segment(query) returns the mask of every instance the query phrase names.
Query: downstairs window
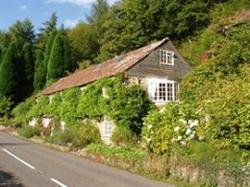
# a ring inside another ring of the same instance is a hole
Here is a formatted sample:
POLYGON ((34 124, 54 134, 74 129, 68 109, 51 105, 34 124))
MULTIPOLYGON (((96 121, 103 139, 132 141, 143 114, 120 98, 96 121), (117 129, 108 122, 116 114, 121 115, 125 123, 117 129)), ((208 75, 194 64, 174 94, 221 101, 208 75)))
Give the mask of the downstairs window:
POLYGON ((148 82, 148 89, 149 95, 152 100, 156 102, 163 102, 174 101, 178 101, 179 86, 177 82, 175 81, 163 79, 149 79, 148 82))

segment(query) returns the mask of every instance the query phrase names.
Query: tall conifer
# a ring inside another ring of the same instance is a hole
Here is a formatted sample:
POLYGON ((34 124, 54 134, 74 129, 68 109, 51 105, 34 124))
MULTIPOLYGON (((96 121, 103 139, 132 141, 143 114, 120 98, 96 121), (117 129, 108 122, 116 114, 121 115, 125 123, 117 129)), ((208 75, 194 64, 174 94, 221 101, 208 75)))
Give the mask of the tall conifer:
POLYGON ((42 75, 46 74, 46 67, 44 67, 43 60, 44 57, 43 54, 42 50, 38 50, 37 52, 35 64, 34 83, 33 81, 33 84, 34 90, 37 91, 43 88, 45 83, 44 76, 42 75))
POLYGON ((63 39, 62 32, 58 32, 54 40, 48 65, 47 81, 49 82, 57 79, 63 76, 64 74, 64 54, 63 43, 63 39))
POLYGON ((14 97, 14 93, 16 84, 15 79, 15 65, 16 49, 14 44, 12 42, 4 54, 3 60, 0 66, 0 96, 7 97, 14 97))
POLYGON ((31 45, 29 43, 25 43, 22 53, 23 57, 24 69, 24 83, 23 87, 25 91, 24 91, 25 93, 24 94, 25 96, 32 93, 33 89, 33 85, 34 71, 34 63, 33 58, 31 45))

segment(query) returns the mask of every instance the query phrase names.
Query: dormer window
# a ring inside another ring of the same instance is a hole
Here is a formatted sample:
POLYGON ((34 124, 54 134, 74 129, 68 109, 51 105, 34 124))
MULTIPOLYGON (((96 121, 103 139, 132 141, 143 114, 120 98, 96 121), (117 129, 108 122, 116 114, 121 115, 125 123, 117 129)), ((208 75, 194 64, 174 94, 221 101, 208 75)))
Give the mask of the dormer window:
POLYGON ((173 51, 165 50, 160 50, 160 64, 170 65, 174 65, 174 53, 173 51))

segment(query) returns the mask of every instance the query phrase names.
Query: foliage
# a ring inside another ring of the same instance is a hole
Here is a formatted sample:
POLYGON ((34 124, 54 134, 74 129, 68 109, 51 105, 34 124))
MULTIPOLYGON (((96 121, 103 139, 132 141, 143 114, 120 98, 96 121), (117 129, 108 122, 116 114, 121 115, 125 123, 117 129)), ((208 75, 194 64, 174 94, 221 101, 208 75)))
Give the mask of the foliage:
POLYGON ((35 101, 33 98, 30 98, 25 101, 20 103, 13 109, 11 113, 11 114, 16 117, 15 118, 16 123, 24 123, 22 124, 28 123, 27 116, 28 111, 30 110, 33 105, 35 101))
POLYGON ((40 130, 38 128, 29 126, 27 125, 24 126, 20 129, 18 133, 19 133, 19 135, 24 137, 26 138, 30 138, 34 136, 39 136, 40 134, 40 130))
POLYGON ((101 144, 91 144, 86 147, 86 151, 91 153, 98 154, 99 154, 106 157, 116 157, 130 161, 137 161, 142 160, 145 156, 145 152, 139 150, 135 150, 129 147, 111 147, 107 145, 101 144))
POLYGON ((144 144, 149 151, 159 154, 165 154, 163 153, 169 154, 172 148, 176 143, 178 144, 185 145, 189 143, 192 139, 196 138, 196 127, 198 124, 198 117, 195 112, 194 107, 190 104, 169 103, 160 111, 153 111, 146 117, 144 121, 144 125, 142 133, 142 137, 144 141, 144 144))
POLYGON ((48 138, 48 140, 49 142, 61 145, 67 145, 69 144, 71 148, 75 149, 76 148, 82 148, 86 146, 91 143, 100 143, 101 141, 101 139, 98 128, 92 123, 88 121, 82 122, 84 123, 79 122, 73 126, 68 126, 63 132, 59 131, 55 131, 52 136, 48 138))
POLYGON ((48 68, 47 81, 56 80, 64 75, 64 56, 63 43, 63 39, 62 32, 58 32, 54 39, 53 46, 51 50, 50 58, 48 64, 48 68))
POLYGON ((111 139, 114 144, 118 146, 122 146, 128 144, 135 144, 137 139, 136 136, 128 127, 124 126, 119 126, 115 128, 113 134, 112 132, 112 136, 111 139))
POLYGON ((74 134, 74 136, 72 140, 72 147, 77 148, 82 148, 88 145, 88 144, 95 143, 101 143, 101 138, 99 130, 93 123, 87 121, 87 122, 84 123, 80 125, 80 128, 77 128, 74 134))
POLYGON ((104 32, 101 42, 101 54, 99 55, 99 59, 104 59, 144 45, 151 41, 168 36, 173 39, 182 40, 200 30, 209 23, 209 10, 221 1, 206 1, 198 0, 192 1, 168 0, 164 1, 160 0, 154 0, 153 4, 151 0, 144 1, 124 0, 112 6, 107 18, 103 24, 104 32))
POLYGON ((84 63, 88 60, 92 62, 95 57, 97 56, 98 52, 98 42, 94 32, 94 30, 92 26, 88 24, 84 23, 81 23, 69 31, 69 40, 71 41, 72 49, 72 55, 73 61, 77 62, 78 63, 84 63))
POLYGON ((57 32, 55 31, 53 31, 50 35, 48 41, 46 45, 46 49, 45 49, 43 61, 42 60, 41 64, 37 65, 37 69, 35 71, 35 80, 37 85, 37 89, 39 90, 43 88, 45 86, 47 79, 47 72, 48 64, 50 59, 51 53, 52 48, 55 36, 57 32))
POLYGON ((67 74, 75 70, 76 66, 76 62, 74 62, 72 61, 71 52, 71 48, 70 44, 69 39, 66 33, 64 33, 63 38, 63 56, 64 54, 63 58, 64 62, 63 69, 64 67, 64 73, 67 74))
POLYGON ((39 31, 37 39, 35 44, 37 49, 40 50, 45 51, 46 46, 46 42, 47 43, 52 32, 56 31, 57 30, 56 25, 57 27, 57 17, 55 12, 53 12, 50 17, 48 21, 44 22, 42 27, 39 28, 39 31))
POLYGON ((171 151, 175 158, 175 161, 181 164, 191 165, 189 164, 195 165, 202 169, 205 174, 207 180, 210 184, 214 183, 216 187, 220 181, 218 177, 218 173, 223 170, 226 176, 230 176, 232 182, 234 182, 234 185, 231 182, 231 186, 233 186, 236 184, 240 184, 242 187, 244 182, 249 178, 249 171, 248 163, 250 155, 249 151, 236 150, 232 147, 228 147, 224 149, 219 148, 215 145, 204 142, 192 141, 192 143, 187 146, 183 147, 177 146, 171 151))
POLYGON ((22 48, 26 42, 32 44, 34 43, 35 39, 34 27, 29 19, 26 19, 22 21, 16 21, 9 29, 10 38, 12 42, 14 42, 17 48, 18 49, 22 49, 22 48))
POLYGON ((13 98, 15 94, 14 92, 16 88, 15 75, 15 65, 16 49, 14 44, 12 42, 11 44, 8 48, 5 54, 2 62, 0 66, 0 96, 4 97, 8 97, 13 98))
POLYGON ((78 122, 78 120, 86 118, 95 119, 101 119, 105 116, 109 117, 114 121, 117 126, 118 131, 114 136, 114 140, 119 144, 130 143, 135 141, 134 135, 139 135, 142 125, 142 119, 154 106, 148 98, 144 90, 138 86, 125 86, 123 83, 123 78, 120 76, 117 77, 105 78, 87 86, 82 92, 79 88, 74 88, 66 90, 60 93, 56 93, 48 98, 47 96, 38 97, 30 107, 29 103, 22 104, 12 111, 14 116, 18 122, 21 115, 22 122, 31 120, 34 117, 39 119, 44 115, 63 120, 70 126, 75 126, 78 122))
POLYGON ((25 114, 22 115, 26 115, 26 119, 29 120, 33 118, 34 118, 34 117, 39 119, 40 118, 44 115, 48 114, 48 108, 49 100, 46 96, 42 96, 38 98, 34 101, 33 102, 32 106, 29 111, 25 114))
POLYGON ((22 56, 23 56, 24 70, 24 80, 23 85, 26 85, 22 87, 25 91, 24 90, 24 95, 26 96, 32 93, 33 89, 34 70, 34 64, 32 52, 32 48, 30 44, 29 43, 25 43, 23 47, 22 56))
POLYGON ((43 88, 44 84, 45 81, 43 80, 45 72, 44 72, 45 70, 43 62, 43 57, 44 59, 43 53, 40 49, 39 51, 38 49, 36 57, 35 66, 34 79, 33 84, 34 90, 35 92, 43 88))
POLYGON ((125 86, 124 87, 122 77, 118 77, 108 78, 100 80, 93 84, 88 86, 82 93, 79 100, 78 111, 79 116, 88 117, 92 117, 99 118, 105 115, 109 117, 114 120, 115 124, 128 128, 138 135, 140 131, 142 123, 142 119, 147 113, 147 112, 153 108, 153 104, 151 102, 148 98, 145 92, 141 87, 136 85, 130 86, 125 86), (92 96, 95 95, 95 97, 92 96))
POLYGON ((81 91, 77 88, 71 88, 73 89, 69 89, 63 92, 61 98, 61 103, 57 103, 57 105, 56 107, 60 106, 61 110, 60 109, 60 114, 59 114, 61 119, 67 123, 65 124, 74 125, 78 118, 77 111, 77 109, 79 101, 80 94, 81 91))
POLYGON ((182 83, 183 92, 182 93, 182 99, 186 102, 193 102, 197 107, 197 111, 200 113, 202 124, 199 129, 198 133, 208 141, 220 142, 220 146, 227 146, 231 144, 240 147, 249 148, 249 140, 246 135, 250 128, 249 123, 249 113, 247 112, 249 109, 249 73, 247 73, 249 69, 249 51, 250 33, 249 31, 250 25, 246 23, 240 26, 234 27, 227 31, 227 36, 220 40, 221 43, 217 43, 216 52, 213 57, 209 59, 203 64, 194 69, 182 83))
POLYGON ((8 116, 10 114, 11 108, 13 104, 13 103, 10 98, 2 97, 0 97, 0 116, 8 116))

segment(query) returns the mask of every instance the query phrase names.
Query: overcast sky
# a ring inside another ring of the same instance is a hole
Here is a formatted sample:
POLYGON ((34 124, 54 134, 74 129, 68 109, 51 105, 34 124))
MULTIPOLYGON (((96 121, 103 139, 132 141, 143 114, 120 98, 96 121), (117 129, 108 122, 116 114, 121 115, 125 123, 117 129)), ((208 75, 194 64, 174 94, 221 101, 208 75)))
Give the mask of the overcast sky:
MULTIPOLYGON (((34 25, 36 31, 40 27, 42 23, 49 19, 52 12, 56 12, 58 17, 58 27, 62 24, 66 27, 72 27, 77 24, 80 20, 84 21, 89 14, 91 5, 96 0, 0 0, 0 30, 7 30, 9 26, 13 24, 17 20, 22 20, 26 18, 30 19, 34 25)), ((107 0, 111 4, 119 0, 107 0)))

